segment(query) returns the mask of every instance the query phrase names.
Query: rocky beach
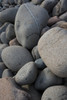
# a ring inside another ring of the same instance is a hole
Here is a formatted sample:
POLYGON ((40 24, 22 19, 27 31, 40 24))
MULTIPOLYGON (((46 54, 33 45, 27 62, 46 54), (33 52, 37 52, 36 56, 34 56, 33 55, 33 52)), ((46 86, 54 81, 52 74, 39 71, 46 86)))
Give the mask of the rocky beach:
POLYGON ((67 100, 67 0, 0 0, 0 100, 67 100))

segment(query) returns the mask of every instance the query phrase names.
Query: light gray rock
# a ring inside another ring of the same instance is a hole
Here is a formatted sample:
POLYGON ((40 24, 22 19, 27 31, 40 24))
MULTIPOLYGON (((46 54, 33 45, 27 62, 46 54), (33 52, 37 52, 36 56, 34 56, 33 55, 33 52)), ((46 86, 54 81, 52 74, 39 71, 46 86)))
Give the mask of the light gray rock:
POLYGON ((35 83, 35 88, 39 90, 44 90, 51 86, 58 85, 62 85, 62 78, 60 78, 55 75, 47 68, 46 68, 42 71, 41 72, 38 77, 35 83))
POLYGON ((34 82, 37 76, 37 71, 36 64, 34 62, 30 62, 28 63, 23 66, 22 67, 17 73, 15 76, 15 80, 18 84, 23 85, 25 85, 30 84, 34 82))
POLYGON ((2 51, 2 59, 6 66, 13 71, 17 71, 24 65, 30 61, 32 61, 33 60, 31 55, 29 51, 26 49, 20 46, 10 46, 6 48, 2 51))
POLYGON ((53 8, 53 16, 62 14, 66 12, 67 10, 67 0, 60 0, 57 5, 53 8))
POLYGON ((6 37, 6 33, 4 32, 2 32, 0 36, 1 42, 4 44, 8 44, 9 41, 8 41, 6 37))
POLYGON ((2 62, 2 59, 1 54, 4 48, 5 48, 9 45, 5 44, 0 44, 0 62, 2 62))
POLYGON ((9 41, 15 38, 16 37, 15 34, 14 29, 14 25, 13 24, 9 24, 6 29, 6 37, 9 41))
POLYGON ((54 87, 47 88, 46 91, 45 90, 42 96, 41 100, 67 100, 67 87, 63 86, 52 86, 54 87))
POLYGON ((2 74, 2 78, 11 77, 13 77, 13 72, 12 74, 11 70, 7 69, 5 69, 2 74))
POLYGON ((24 47, 29 48, 27 49, 32 49, 33 47, 37 45, 40 35, 41 30, 42 32, 43 26, 44 28, 47 24, 47 23, 49 16, 47 11, 43 8, 39 6, 34 5, 31 3, 27 3, 22 5, 21 5, 17 13, 15 21, 15 31, 18 42, 24 47))
POLYGON ((34 59, 35 60, 40 58, 39 52, 38 51, 38 47, 36 45, 32 50, 31 52, 34 59))
POLYGON ((48 68, 55 74, 60 77, 67 77, 67 30, 59 27, 54 27, 56 28, 53 28, 46 32, 40 39, 38 45, 38 50, 41 57, 48 68))
POLYGON ((41 58, 40 58, 36 60, 35 61, 36 66, 37 64, 37 68, 42 70, 42 69, 46 68, 46 66, 41 58))
POLYGON ((2 74, 3 72, 6 68, 6 67, 3 62, 0 62, 0 78, 2 78, 2 74))
POLYGON ((0 35, 3 31, 4 33, 6 29, 9 24, 9 22, 5 22, 0 28, 0 35))
POLYGON ((44 0, 41 5, 42 7, 46 9, 50 14, 51 12, 52 11, 54 6, 58 3, 59 0, 44 0))
POLYGON ((60 19, 67 22, 67 12, 65 13, 58 17, 60 18, 60 19))
POLYGON ((9 22, 14 23, 16 14, 18 9, 18 7, 11 7, 13 8, 8 8, 4 10, 1 12, 0 13, 0 22, 5 23, 5 22, 9 22))

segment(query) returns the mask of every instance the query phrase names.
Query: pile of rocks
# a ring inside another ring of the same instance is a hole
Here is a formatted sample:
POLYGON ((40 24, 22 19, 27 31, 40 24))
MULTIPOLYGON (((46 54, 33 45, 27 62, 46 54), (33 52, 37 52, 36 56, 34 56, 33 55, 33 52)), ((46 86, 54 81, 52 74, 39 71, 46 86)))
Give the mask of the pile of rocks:
POLYGON ((67 100, 67 0, 0 0, 0 79, 0 100, 67 100))

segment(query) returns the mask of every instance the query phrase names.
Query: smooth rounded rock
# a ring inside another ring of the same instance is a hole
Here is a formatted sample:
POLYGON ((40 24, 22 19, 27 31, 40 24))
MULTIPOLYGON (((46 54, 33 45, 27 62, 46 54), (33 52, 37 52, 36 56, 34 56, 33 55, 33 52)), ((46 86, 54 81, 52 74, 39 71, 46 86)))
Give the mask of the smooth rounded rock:
POLYGON ((2 57, 1 56, 3 49, 7 47, 9 45, 5 44, 0 44, 0 62, 2 62, 2 57))
POLYGON ((2 78, 9 77, 13 77, 13 72, 12 74, 11 70, 7 69, 5 69, 2 74, 2 78))
POLYGON ((37 68, 42 70, 42 69, 46 68, 46 66, 41 58, 40 58, 36 60, 35 61, 36 66, 37 64, 37 68))
POLYGON ((14 25, 13 24, 9 24, 6 29, 6 37, 9 41, 15 38, 16 37, 15 34, 14 29, 14 25))
POLYGON ((9 22, 14 23, 15 17, 18 10, 18 7, 11 7, 13 8, 8 8, 4 10, 1 12, 0 13, 0 20, 2 23, 9 22))
POLYGON ((2 78, 2 74, 3 72, 6 68, 6 67, 3 62, 0 62, 0 78, 2 78))
POLYGON ((67 100, 67 87, 63 86, 54 86, 47 88, 46 91, 45 90, 42 96, 41 100, 67 100))
POLYGON ((27 49, 32 49, 33 47, 37 45, 40 35, 40 33, 42 30, 47 24, 47 23, 49 16, 47 11, 43 8, 39 6, 37 6, 31 3, 27 3, 22 5, 21 5, 17 13, 15 20, 15 31, 18 42, 24 47, 29 48, 27 49))
POLYGON ((54 6, 58 3, 58 0, 44 0, 41 5, 42 7, 46 9, 50 14, 51 12, 52 11, 54 6))
POLYGON ((2 59, 6 66, 13 71, 17 71, 24 65, 29 62, 33 60, 31 55, 29 51, 26 49, 20 46, 10 46, 6 48, 2 51, 2 59))
POLYGON ((2 32, 0 38, 2 43, 4 44, 8 44, 9 41, 7 40, 6 36, 6 32, 2 32))
POLYGON ((35 4, 40 4, 44 1, 42 0, 32 0, 32 3, 35 4))
POLYGON ((55 74, 60 77, 67 77, 67 30, 59 27, 54 27, 56 28, 53 28, 46 32, 40 39, 38 45, 38 50, 41 57, 48 68, 55 74))
POLYGON ((41 72, 38 77, 35 83, 35 88, 38 90, 44 90, 51 86, 58 85, 62 85, 62 78, 60 78, 55 75, 47 68, 46 68, 42 71, 41 72))
POLYGON ((31 52, 34 59, 35 60, 40 58, 39 52, 38 51, 38 47, 36 45, 32 50, 31 52))
POLYGON ((65 13, 58 17, 60 18, 60 19, 67 22, 67 12, 65 13))
POLYGON ((17 73, 15 76, 15 80, 18 84, 23 85, 25 85, 30 84, 34 82, 37 76, 37 71, 36 64, 34 62, 30 62, 28 63, 23 66, 22 67, 17 73))
POLYGON ((21 89, 15 82, 13 78, 3 78, 1 79, 0 80, 0 100, 31 100, 31 95, 25 91, 23 90, 21 90, 21 89))

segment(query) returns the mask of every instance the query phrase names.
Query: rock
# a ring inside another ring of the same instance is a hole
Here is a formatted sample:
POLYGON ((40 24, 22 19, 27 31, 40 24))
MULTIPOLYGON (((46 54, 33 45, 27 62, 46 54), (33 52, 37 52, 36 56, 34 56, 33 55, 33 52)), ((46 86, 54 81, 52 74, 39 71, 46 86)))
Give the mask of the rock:
POLYGON ((38 4, 37 5, 42 3, 44 1, 42 0, 32 0, 33 5, 34 4, 38 4))
POLYGON ((29 92, 31 96, 31 100, 41 100, 41 94, 32 86, 29 87, 29 92))
POLYGON ((67 29, 67 22, 63 21, 60 21, 58 22, 51 27, 60 27, 66 29, 67 29))
POLYGON ((2 74, 2 78, 9 77, 13 77, 13 72, 12 74, 11 70, 7 69, 5 69, 2 74))
POLYGON ((58 3, 58 0, 44 0, 41 5, 42 7, 46 9, 50 14, 51 12, 52 11, 54 6, 58 3))
POLYGON ((20 45, 15 37, 14 39, 12 39, 9 43, 10 46, 15 45, 20 45))
POLYGON ((30 84, 34 82, 37 76, 37 71, 36 64, 34 62, 30 62, 28 63, 23 66, 22 67, 17 73, 15 76, 15 80, 18 84, 23 85, 25 85, 30 84))
POLYGON ((5 44, 0 44, 0 62, 2 62, 2 59, 1 54, 4 48, 5 48, 9 45, 5 44))
POLYGON ((67 11, 67 0, 60 0, 56 6, 54 7, 53 12, 53 16, 62 14, 67 11))
POLYGON ((51 86, 58 85, 62 85, 62 79, 53 74, 48 68, 46 68, 42 71, 41 72, 38 77, 35 83, 35 88, 39 90, 44 90, 51 86))
POLYGON ((31 98, 30 94, 20 89, 18 85, 17 87, 17 85, 13 79, 14 78, 4 78, 0 79, 0 100, 31 100, 31 98))
POLYGON ((60 77, 67 77, 67 42, 66 44, 67 38, 67 30, 59 27, 54 27, 56 28, 53 28, 46 32, 40 39, 38 45, 38 50, 41 57, 48 68, 55 74, 60 77))
POLYGON ((4 70, 5 68, 6 70, 6 67, 3 62, 0 62, 0 78, 2 78, 2 74, 4 70))
POLYGON ((13 24, 9 24, 6 29, 6 37, 9 41, 15 38, 14 25, 13 24))
POLYGON ((55 16, 53 17, 51 17, 48 21, 48 26, 51 26, 59 21, 60 21, 59 17, 55 16))
POLYGON ((50 87, 47 89, 46 90, 43 94, 41 100, 66 100, 67 98, 67 87, 63 86, 54 86, 50 87))
POLYGON ((6 66, 13 71, 17 71, 24 65, 29 62, 33 60, 31 55, 29 51, 26 49, 20 46, 10 46, 6 48, 2 51, 2 59, 6 66))
POLYGON ((40 58, 40 56, 38 51, 38 47, 36 45, 32 50, 32 52, 31 52, 34 59, 35 60, 39 58, 40 58))
POLYGON ((4 32, 2 32, 0 38, 2 43, 4 44, 8 44, 9 41, 8 41, 6 37, 6 33, 4 32))
POLYGON ((20 4, 29 2, 31 0, 14 0, 16 4, 20 4))
POLYGON ((8 9, 2 11, 1 13, 0 11, 0 22, 5 23, 5 22, 9 22, 14 23, 15 18, 18 8, 19 7, 14 7, 10 8, 6 8, 8 9), (11 14, 12 14, 12 15, 11 16, 11 14))
POLYGON ((44 28, 43 29, 41 33, 41 36, 47 31, 51 28, 47 26, 44 28))
POLYGON ((46 68, 46 66, 41 58, 40 58, 36 60, 35 61, 36 66, 37 64, 37 68, 42 70, 42 69, 46 68))
POLYGON ((9 24, 8 22, 4 23, 0 28, 0 35, 3 31, 4 33, 6 29, 9 24))
POLYGON ((15 21, 15 31, 18 42, 24 47, 29 48, 27 49, 31 49, 35 46, 36 46, 40 36, 40 32, 42 31, 43 27, 44 27, 48 24, 47 23, 49 16, 47 11, 43 8, 39 6, 34 5, 31 3, 27 3, 22 5, 21 5, 17 13, 15 21))
POLYGON ((67 12, 65 13, 58 17, 60 18, 60 19, 67 22, 67 12))

